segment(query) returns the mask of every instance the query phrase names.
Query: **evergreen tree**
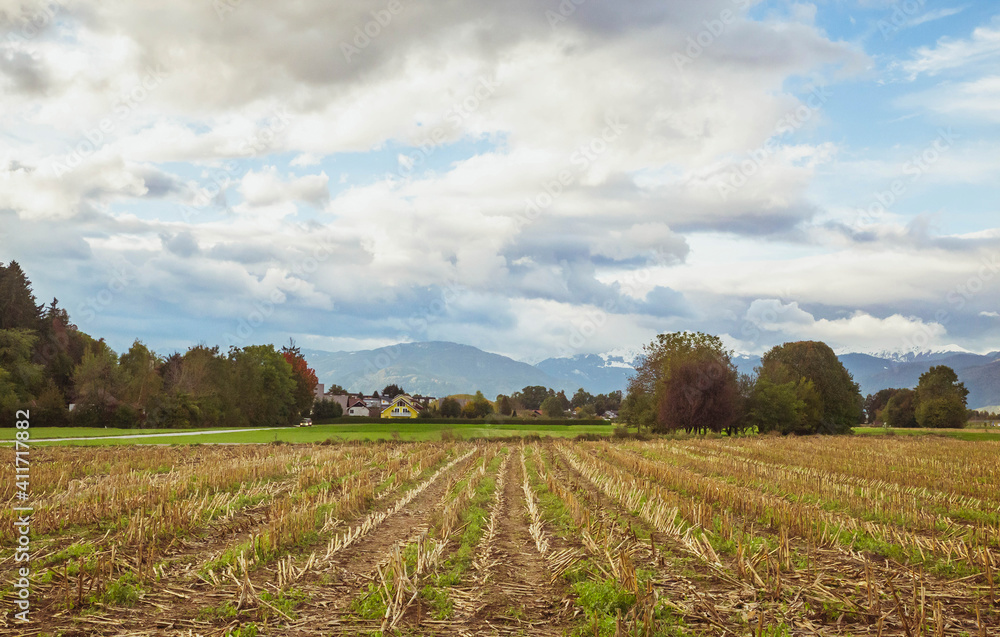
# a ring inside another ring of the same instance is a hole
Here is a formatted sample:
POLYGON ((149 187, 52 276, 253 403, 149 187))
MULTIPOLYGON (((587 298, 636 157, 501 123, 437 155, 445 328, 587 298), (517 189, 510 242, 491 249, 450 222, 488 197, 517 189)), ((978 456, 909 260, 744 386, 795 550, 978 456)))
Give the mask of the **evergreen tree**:
POLYGON ((42 307, 38 305, 29 280, 17 262, 12 260, 7 266, 0 265, 0 329, 24 329, 37 330, 40 326, 42 311, 42 307))

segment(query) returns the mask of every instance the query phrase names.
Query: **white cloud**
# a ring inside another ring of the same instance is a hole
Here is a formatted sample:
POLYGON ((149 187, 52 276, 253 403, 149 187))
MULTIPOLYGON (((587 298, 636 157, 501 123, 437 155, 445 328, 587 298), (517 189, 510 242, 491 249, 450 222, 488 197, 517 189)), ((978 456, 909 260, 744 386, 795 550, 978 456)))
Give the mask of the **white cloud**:
POLYGON ((1000 121, 1000 75, 989 75, 966 82, 953 82, 943 83, 933 88, 905 98, 901 103, 916 105, 945 115, 953 119, 957 117, 972 118, 994 122, 1000 121))
MULTIPOLYGON (((543 357, 562 346, 589 312, 613 308, 580 352, 644 343, 660 330, 702 327, 721 333, 738 331, 748 301, 781 297, 838 317, 809 321, 810 329, 849 340, 865 329, 885 335, 889 326, 907 328, 910 306, 939 304, 968 271, 986 238, 962 228, 973 250, 946 250, 910 231, 903 213, 871 229, 871 247, 824 224, 853 204, 816 191, 823 175, 843 174, 843 196, 895 170, 885 146, 860 151, 840 134, 822 102, 811 108, 803 82, 820 86, 863 75, 871 60, 857 46, 826 34, 825 3, 799 3, 759 21, 742 12, 694 53, 688 48, 733 1, 584 3, 553 29, 536 1, 410 3, 349 61, 341 49, 385 2, 305 1, 262 8, 243 2, 222 20, 204 0, 115 3, 72 2, 53 29, 31 41, 7 39, 0 43, 0 139, 0 234, 18 237, 11 253, 45 274, 38 287, 85 289, 103 262, 128 262, 136 271, 127 309, 163 330, 162 312, 200 318, 227 329, 273 291, 284 298, 258 333, 298 330, 333 343, 381 343, 396 339, 408 315, 449 284, 461 287, 448 313, 417 336, 469 341, 496 351, 543 357), (51 165, 91 143, 73 169, 57 178, 51 165), (752 164, 744 184, 721 197, 719 186, 752 164)), ((989 58, 996 29, 984 26, 967 40, 944 40, 915 53, 906 71, 932 75, 989 58)), ((948 152, 925 183, 995 184, 1000 168, 989 141, 948 152)), ((951 83, 948 102, 928 99, 919 109, 987 119, 998 97, 993 74, 951 83)), ((191 341, 212 341, 192 324, 191 341)))
POLYGON ((908 26, 916 26, 948 17, 959 14, 969 7, 969 5, 954 7, 945 7, 933 10, 916 17, 908 23, 908 26))
POLYGON ((291 160, 290 165, 303 167, 307 166, 318 165, 322 159, 318 156, 311 153, 302 153, 291 160))
POLYGON ((980 64, 993 63, 1000 55, 1000 26, 990 26, 977 27, 968 39, 958 39, 942 38, 932 47, 919 47, 911 59, 903 62, 901 66, 909 75, 912 80, 922 74, 936 75, 948 70, 980 64))
POLYGON ((914 343, 935 344, 948 333, 944 325, 934 322, 926 323, 918 318, 894 314, 881 319, 859 310, 844 318, 830 319, 817 319, 811 314, 800 308, 797 302, 785 303, 776 299, 759 299, 752 302, 745 315, 746 320, 763 330, 778 333, 787 340, 822 340, 837 350, 862 351, 873 348, 894 349, 910 349, 914 343))
POLYGON ((254 207, 262 207, 290 201, 302 201, 317 206, 322 206, 329 200, 328 177, 324 172, 317 175, 309 175, 284 179, 280 176, 273 165, 261 171, 249 171, 241 180, 239 189, 247 205, 254 207))

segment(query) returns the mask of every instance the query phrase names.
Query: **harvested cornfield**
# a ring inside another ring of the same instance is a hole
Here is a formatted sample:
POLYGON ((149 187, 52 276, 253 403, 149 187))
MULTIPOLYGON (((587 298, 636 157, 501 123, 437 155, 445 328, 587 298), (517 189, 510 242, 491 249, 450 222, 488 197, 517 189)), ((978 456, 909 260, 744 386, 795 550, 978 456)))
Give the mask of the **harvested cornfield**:
MULTIPOLYGON (((31 486, 30 622, 16 621, 16 591, 7 585, 0 633, 14 635, 840 635, 1000 635, 1000 444, 933 438, 754 438, 636 441, 532 441, 38 449, 33 456, 31 486)), ((15 490, 7 485, 0 534, 6 547, 15 544, 15 490)), ((0 566, 5 583, 14 583, 23 564, 8 553, 0 566)))

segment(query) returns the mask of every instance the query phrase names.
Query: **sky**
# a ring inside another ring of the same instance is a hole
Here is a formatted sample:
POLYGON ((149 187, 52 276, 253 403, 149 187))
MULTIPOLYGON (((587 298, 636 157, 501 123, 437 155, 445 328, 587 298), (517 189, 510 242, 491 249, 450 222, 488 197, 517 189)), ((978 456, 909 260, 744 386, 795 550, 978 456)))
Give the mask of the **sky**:
POLYGON ((273 342, 327 350, 357 350, 410 341, 451 340, 532 362, 554 356, 635 350, 661 332, 697 330, 719 335, 737 352, 758 353, 788 340, 823 340, 840 352, 962 348, 979 353, 1000 350, 1000 11, 995 2, 664 0, 350 1, 135 0, 130 2, 0 0, 0 262, 19 261, 41 302, 57 297, 78 327, 122 352, 137 338, 162 354, 201 343, 226 347, 273 342))

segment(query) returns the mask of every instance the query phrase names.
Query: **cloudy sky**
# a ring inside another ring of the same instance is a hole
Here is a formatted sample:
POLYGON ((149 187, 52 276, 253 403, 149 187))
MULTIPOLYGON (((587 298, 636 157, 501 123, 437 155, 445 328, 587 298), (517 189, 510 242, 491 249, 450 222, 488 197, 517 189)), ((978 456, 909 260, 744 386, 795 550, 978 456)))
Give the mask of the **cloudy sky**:
POLYGON ((129 2, 0 0, 0 261, 19 260, 41 300, 57 296, 80 328, 124 350, 137 337, 162 353, 202 342, 230 346, 295 339, 302 346, 333 350, 369 348, 402 341, 451 340, 527 360, 638 347, 659 332, 692 329, 723 335, 736 350, 758 352, 784 340, 819 339, 840 350, 898 350, 955 345, 975 351, 1000 350, 1000 11, 995 2, 672 0, 348 1, 136 0, 129 2))

